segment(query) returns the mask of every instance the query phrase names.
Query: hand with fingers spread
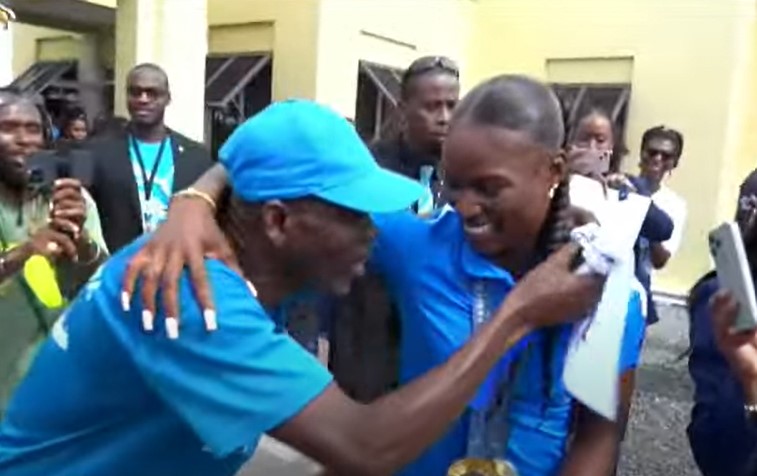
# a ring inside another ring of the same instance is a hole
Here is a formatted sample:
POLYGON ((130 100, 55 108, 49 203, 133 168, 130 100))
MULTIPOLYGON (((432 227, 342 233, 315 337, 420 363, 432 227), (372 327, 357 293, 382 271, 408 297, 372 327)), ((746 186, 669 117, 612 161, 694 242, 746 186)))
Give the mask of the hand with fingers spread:
POLYGON ((738 304, 736 300, 729 292, 721 290, 712 297, 710 307, 716 344, 718 348, 728 362, 732 370, 743 386, 749 403, 757 403, 757 330, 753 330, 741 332, 733 332, 732 327, 738 314, 738 304))
POLYGON ((172 338, 178 338, 178 321, 180 314, 178 299, 178 285, 182 271, 187 265, 198 301, 202 306, 207 330, 212 331, 216 329, 215 307, 205 268, 205 258, 218 259, 241 275, 234 253, 215 220, 214 211, 205 201, 186 196, 172 201, 166 222, 160 226, 150 240, 131 260, 124 276, 122 288, 122 302, 124 310, 128 312, 137 281, 141 280, 142 321, 146 331, 152 330, 154 317, 156 313, 156 293, 160 288, 165 313, 167 334, 172 338))

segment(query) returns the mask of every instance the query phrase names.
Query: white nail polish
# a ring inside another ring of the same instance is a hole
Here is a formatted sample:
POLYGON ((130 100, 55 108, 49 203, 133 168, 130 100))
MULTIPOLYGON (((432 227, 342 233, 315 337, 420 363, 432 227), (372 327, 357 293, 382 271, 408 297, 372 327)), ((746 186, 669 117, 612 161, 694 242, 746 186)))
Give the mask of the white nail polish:
POLYGON ((254 297, 257 297, 257 290, 253 284, 249 281, 246 282, 250 291, 254 297))
POLYGON ((207 331, 213 331, 217 330, 217 323, 216 314, 215 310, 211 309, 205 309, 203 313, 207 331))
POLYGON ((179 335, 178 324, 178 319, 171 317, 167 317, 165 320, 165 327, 168 338, 172 340, 178 339, 179 335))
POLYGON ((130 310, 130 295, 126 292, 122 292, 121 296, 121 300, 122 308, 124 312, 129 312, 130 310))
POLYGON ((148 332, 152 332, 154 329, 154 317, 151 311, 147 310, 142 310, 142 321, 143 329, 148 332))

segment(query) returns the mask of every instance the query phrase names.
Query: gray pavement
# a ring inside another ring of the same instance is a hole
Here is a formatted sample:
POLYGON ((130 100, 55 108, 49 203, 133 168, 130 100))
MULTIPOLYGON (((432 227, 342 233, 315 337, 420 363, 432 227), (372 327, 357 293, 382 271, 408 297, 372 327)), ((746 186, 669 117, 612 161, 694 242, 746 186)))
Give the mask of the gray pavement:
POLYGON ((692 384, 688 376, 685 359, 677 359, 688 347, 688 318, 683 308, 659 306, 661 322, 649 328, 641 365, 637 374, 636 394, 619 470, 618 476, 695 476, 700 474, 693 462, 686 435, 691 406, 692 384))

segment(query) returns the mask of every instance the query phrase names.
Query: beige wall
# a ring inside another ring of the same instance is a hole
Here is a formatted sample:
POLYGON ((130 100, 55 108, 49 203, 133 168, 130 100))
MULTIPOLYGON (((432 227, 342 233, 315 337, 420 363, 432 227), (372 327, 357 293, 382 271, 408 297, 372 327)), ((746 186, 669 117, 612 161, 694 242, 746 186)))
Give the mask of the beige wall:
POLYGON ((41 27, 19 23, 15 23, 12 29, 14 49, 13 62, 13 70, 14 76, 18 76, 40 59, 73 59, 78 58, 78 42, 81 35, 68 31, 41 27))
POLYGON ((274 99, 283 99, 289 97, 311 98, 315 96, 316 84, 315 74, 317 57, 318 0, 247 0, 243 1, 215 0, 208 0, 208 20, 210 28, 209 53, 247 52, 272 50, 274 54, 272 86, 274 99))
MULTIPOLYGON (((749 108, 742 93, 749 86, 754 93, 754 79, 744 74, 755 66, 744 66, 750 55, 754 25, 754 2, 747 0, 669 0, 662 2, 655 0, 507 0, 479 0, 469 57, 469 71, 474 78, 482 78, 505 72, 530 74, 547 79, 547 60, 566 58, 632 58, 632 92, 628 131, 631 154, 626 160, 626 167, 635 171, 641 134, 648 127, 662 123, 680 129, 686 137, 686 147, 680 167, 670 181, 670 185, 687 199, 690 213, 682 250, 656 282, 666 291, 685 292, 696 276, 710 266, 705 239, 707 230, 717 221, 733 213, 733 185, 746 169, 745 156, 734 154, 740 148, 745 154, 755 141, 745 141, 746 116, 754 123, 754 107, 749 108), (490 44, 502 45, 498 50, 481 46, 490 44)), ((589 80, 593 72, 587 69, 586 76, 589 80)))
MULTIPOLYGON (((686 138, 686 149, 679 169, 669 184, 687 199, 690 217, 682 251, 656 282, 666 291, 683 292, 709 264, 705 243, 706 232, 713 224, 732 215, 737 183, 757 162, 757 107, 757 45, 754 0, 267 0, 207 0, 208 52, 223 53, 273 51, 273 98, 306 97, 330 103, 348 117, 354 115, 358 62, 362 59, 402 68, 419 55, 444 54, 461 63, 464 90, 492 75, 508 72, 530 74, 547 80, 611 82, 631 80, 632 90, 627 139, 632 152, 626 160, 626 168, 635 171, 642 130, 661 123, 681 129, 686 138)), ((72 47, 70 33, 19 25, 14 30, 14 70, 18 75, 38 57, 36 38, 55 40, 42 46, 43 53, 61 55, 72 47)), ((164 49, 168 43, 158 37, 156 28, 143 25, 145 44, 164 49)), ((183 53, 193 52, 191 42, 181 45, 183 53)), ((155 25, 155 18, 145 17, 142 22, 155 25)), ((97 0, 112 7, 116 0, 97 0)))

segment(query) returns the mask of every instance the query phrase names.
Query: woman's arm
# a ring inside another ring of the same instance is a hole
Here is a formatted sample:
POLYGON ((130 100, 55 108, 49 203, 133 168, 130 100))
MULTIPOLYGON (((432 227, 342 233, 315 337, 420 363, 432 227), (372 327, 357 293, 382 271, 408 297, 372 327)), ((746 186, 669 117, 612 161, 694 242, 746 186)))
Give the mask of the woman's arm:
POLYGON ((576 410, 576 431, 561 472, 561 476, 612 476, 615 471, 618 459, 620 444, 623 438, 632 398, 634 386, 635 369, 631 369, 622 374, 620 380, 620 401, 617 421, 611 421, 604 418, 582 405, 578 404, 576 410))

